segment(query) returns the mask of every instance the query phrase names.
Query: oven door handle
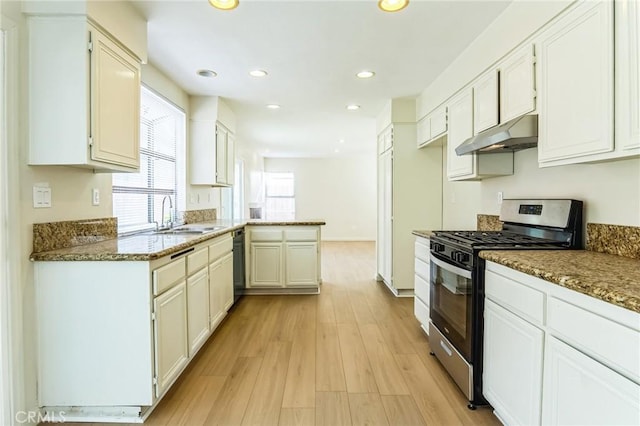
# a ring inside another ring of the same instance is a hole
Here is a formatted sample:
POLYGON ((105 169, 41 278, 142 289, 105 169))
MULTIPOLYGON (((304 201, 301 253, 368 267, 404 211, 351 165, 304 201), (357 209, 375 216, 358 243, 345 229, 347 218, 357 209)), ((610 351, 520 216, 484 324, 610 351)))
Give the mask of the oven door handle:
POLYGON ((468 279, 472 279, 471 271, 460 268, 445 262, 437 258, 432 254, 431 257, 431 262, 445 270, 461 276, 468 279))

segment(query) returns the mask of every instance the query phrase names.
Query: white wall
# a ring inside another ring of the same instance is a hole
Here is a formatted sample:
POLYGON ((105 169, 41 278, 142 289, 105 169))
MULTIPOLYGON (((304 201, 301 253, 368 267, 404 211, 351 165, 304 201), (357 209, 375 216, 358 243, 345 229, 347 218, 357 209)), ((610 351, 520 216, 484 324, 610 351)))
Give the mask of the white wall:
POLYGON ((254 149, 239 138, 236 142, 236 158, 243 161, 244 171, 244 195, 243 218, 249 218, 249 207, 256 206, 263 206, 264 200, 263 175, 264 171, 264 158, 260 155, 258 150, 254 149))
POLYGON ((264 161, 265 172, 293 172, 295 177, 296 212, 297 218, 324 219, 327 224, 322 229, 322 240, 350 240, 357 241, 366 240, 371 241, 376 239, 376 156, 372 151, 371 155, 348 158, 315 158, 311 159, 267 158, 264 161))
POLYGON ((491 214, 498 214, 497 191, 503 191, 506 198, 541 197, 572 198, 584 201, 585 222, 640 226, 640 157, 603 163, 583 164, 544 168, 537 168, 537 148, 516 152, 514 165, 516 173, 512 176, 488 179, 481 183, 481 212, 491 214))

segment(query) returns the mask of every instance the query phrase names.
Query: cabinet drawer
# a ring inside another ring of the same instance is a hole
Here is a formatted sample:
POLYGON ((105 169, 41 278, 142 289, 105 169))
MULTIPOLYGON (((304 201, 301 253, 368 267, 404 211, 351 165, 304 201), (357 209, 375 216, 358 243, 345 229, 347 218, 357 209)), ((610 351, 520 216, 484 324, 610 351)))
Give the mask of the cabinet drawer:
POLYGON ((554 297, 550 297, 549 301, 547 321, 550 332, 583 352, 599 360, 604 364, 637 382, 640 381, 640 332, 632 329, 554 297))
POLYGON ((429 306, 425 304, 419 299, 415 297, 414 302, 414 315, 423 326, 423 328, 428 335, 428 327, 430 314, 429 311, 429 306))
POLYGON ((420 276, 416 274, 414 277, 414 290, 416 299, 421 299, 425 304, 429 305, 430 301, 430 287, 429 282, 420 276))
POLYGON ((415 243, 415 257, 425 262, 430 263, 430 252, 429 241, 428 239, 417 237, 415 243))
POLYGON ((544 320, 544 312, 545 294, 541 292, 490 271, 485 271, 485 295, 503 307, 535 324, 542 325, 544 320))
POLYGON ((207 265, 208 263, 208 252, 207 247, 203 247, 197 251, 187 256, 187 275, 191 275, 207 265))
POLYGON ((414 266, 415 274, 423 279, 428 282, 430 279, 430 264, 419 259, 420 258, 415 258, 414 262, 414 266))
POLYGON ((152 274, 153 276, 153 294, 156 296, 162 293, 170 288, 180 280, 184 279, 186 270, 186 258, 183 257, 159 268, 154 270, 152 274))
POLYGON ((209 252, 208 255, 209 259, 209 263, 210 263, 216 260, 233 249, 233 241, 230 235, 226 233, 226 235, 214 239, 212 243, 208 247, 209 252))
POLYGON ((283 234, 282 230, 276 229, 252 229, 250 235, 251 241, 263 241, 267 242, 282 241, 283 239, 283 234))
POLYGON ((308 229, 288 229, 284 231, 285 239, 288 241, 318 241, 317 229, 310 228, 308 229))

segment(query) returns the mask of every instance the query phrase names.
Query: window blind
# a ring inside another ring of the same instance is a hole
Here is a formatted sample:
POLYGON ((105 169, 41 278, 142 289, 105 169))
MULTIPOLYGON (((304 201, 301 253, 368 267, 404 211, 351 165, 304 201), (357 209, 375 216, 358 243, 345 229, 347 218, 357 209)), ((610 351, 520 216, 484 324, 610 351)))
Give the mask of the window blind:
POLYGON ((118 219, 118 233, 128 232, 148 227, 150 223, 174 220, 180 207, 184 210, 185 166, 184 156, 185 144, 185 113, 171 103, 154 93, 149 88, 141 87, 140 146, 140 168, 138 173, 124 173, 112 174, 113 213, 118 219), (161 218, 162 200, 167 196, 171 198, 171 202, 165 201, 165 217, 161 218))
POLYGON ((295 185, 294 174, 291 172, 267 172, 265 175, 265 219, 290 220, 295 220, 295 185))

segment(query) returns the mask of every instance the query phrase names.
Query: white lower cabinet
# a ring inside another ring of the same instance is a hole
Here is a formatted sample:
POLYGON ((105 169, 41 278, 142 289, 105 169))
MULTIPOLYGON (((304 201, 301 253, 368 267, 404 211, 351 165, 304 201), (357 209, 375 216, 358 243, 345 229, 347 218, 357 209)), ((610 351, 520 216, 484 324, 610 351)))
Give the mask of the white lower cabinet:
POLYGON ((284 287, 283 264, 283 248, 282 243, 256 242, 250 242, 250 265, 251 269, 249 283, 250 287, 284 287))
POLYGON ((288 286, 317 286, 318 276, 318 242, 286 242, 286 257, 287 261, 286 276, 286 282, 288 286))
POLYGON ((161 396, 179 375, 188 362, 189 356, 189 349, 187 333, 187 288, 184 280, 169 290, 154 299, 154 326, 156 385, 156 397, 161 396))
POLYGON ((429 239, 421 237, 416 237, 415 246, 414 273, 414 313, 421 325, 421 327, 425 333, 429 334, 430 302, 430 244, 429 239))
POLYGON ((213 243, 209 245, 209 304, 210 326, 211 331, 214 331, 224 318, 228 310, 233 303, 233 252, 232 254, 233 243, 232 238, 228 235, 213 240, 213 243))
POLYGON ((233 286, 233 253, 229 253, 222 259, 221 272, 222 281, 221 282, 221 295, 223 311, 226 313, 231 307, 234 301, 233 294, 234 287, 233 286))
POLYGON ((248 243, 247 252, 247 288, 245 294, 272 292, 317 292, 321 280, 320 275, 320 231, 319 226, 251 226, 246 233, 248 243))
POLYGON ((187 279, 188 332, 189 340, 189 355, 192 357, 207 339, 209 335, 209 278, 207 269, 203 268, 198 272, 187 279))
POLYGON ((483 394, 494 408, 498 416, 507 424, 533 425, 540 423, 541 407, 541 399, 544 335, 543 331, 489 300, 486 300, 484 315, 484 355, 483 378, 483 394))
POLYGON ((640 425, 640 386, 588 356, 557 339, 549 336, 547 340, 545 363, 545 381, 542 424, 549 425, 640 425))
POLYGON ((494 408, 497 416, 507 425, 639 425, 640 419, 640 314, 619 307, 491 262, 487 262, 485 274, 484 346, 483 351, 483 394, 494 408))

